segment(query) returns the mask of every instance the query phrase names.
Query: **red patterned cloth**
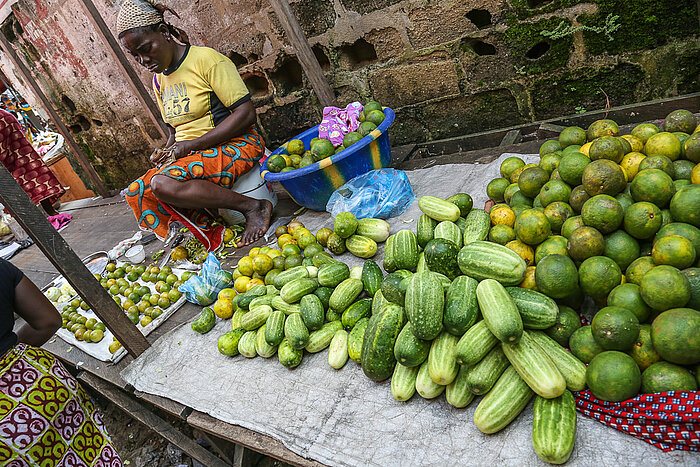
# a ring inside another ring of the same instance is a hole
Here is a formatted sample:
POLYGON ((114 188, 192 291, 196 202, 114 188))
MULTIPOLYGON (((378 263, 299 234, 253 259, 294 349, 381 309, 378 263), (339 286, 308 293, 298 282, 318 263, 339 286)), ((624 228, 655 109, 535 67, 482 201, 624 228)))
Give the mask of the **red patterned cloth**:
POLYGON ((585 415, 607 425, 636 437, 665 451, 677 450, 700 451, 700 391, 688 392, 670 392, 640 395, 632 399, 618 403, 607 402, 596 399, 589 390, 574 393, 578 410, 585 415))
POLYGON ((47 199, 52 203, 58 200, 66 191, 26 138, 19 122, 11 113, 0 109, 0 161, 9 171, 35 204, 47 199))

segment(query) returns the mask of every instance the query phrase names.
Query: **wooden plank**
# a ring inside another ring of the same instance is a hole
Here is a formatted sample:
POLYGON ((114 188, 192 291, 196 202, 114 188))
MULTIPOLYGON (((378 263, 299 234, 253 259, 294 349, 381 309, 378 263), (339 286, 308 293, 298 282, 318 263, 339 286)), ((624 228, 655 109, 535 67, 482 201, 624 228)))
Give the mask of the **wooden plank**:
POLYGON ((32 76, 28 68, 19 57, 9 41, 1 31, 0 33, 0 44, 3 50, 8 56, 25 81, 31 88, 35 95, 39 98, 54 124, 67 142, 76 156, 80 164, 87 174, 99 194, 104 197, 109 197, 109 192, 80 146, 77 144, 72 135, 56 112, 48 99, 32 76))
POLYGON ((522 134, 520 129, 514 129, 507 132, 503 138, 499 146, 507 146, 518 143, 522 140, 522 134))
POLYGON ((138 398, 148 402, 176 417, 185 420, 192 411, 192 409, 176 401, 152 394, 147 393, 136 390, 132 393, 138 398))
POLYGON ((113 402, 121 409, 132 417, 157 433, 168 441, 177 446, 190 456, 208 467, 224 467, 228 464, 176 429, 169 423, 150 411, 138 402, 134 400, 124 392, 104 381, 88 373, 83 372, 77 377, 80 381, 88 385, 113 402))
POLYGON ((226 423, 201 412, 195 410, 187 417, 187 422, 190 426, 266 455, 296 466, 305 466, 316 467, 324 465, 316 461, 304 458, 294 453, 288 449, 280 442, 270 437, 242 427, 226 423))
POLYGON ((296 51, 299 61, 307 76, 322 106, 336 106, 337 102, 333 91, 328 83, 317 59, 308 43, 308 41, 291 8, 287 0, 271 0, 270 3, 287 35, 290 42, 296 51))
POLYGON ((549 138, 558 137, 561 132, 567 127, 550 123, 542 123, 537 130, 537 135, 538 139, 545 139, 549 138))
POLYGON ((92 0, 80 0, 87 12, 89 20, 98 31, 106 44, 113 58, 121 69, 126 75, 130 86, 135 93, 141 104, 145 106, 148 111, 148 115, 158 130, 162 138, 167 140, 168 136, 165 131, 165 124, 162 120, 161 114, 156 104, 131 65, 122 49, 118 43, 94 4, 92 0))
POLYGON ((49 260, 83 298, 128 351, 136 357, 150 346, 146 339, 127 317, 121 308, 100 284, 62 237, 53 227, 18 184, 6 168, 0 164, 0 200, 49 260))

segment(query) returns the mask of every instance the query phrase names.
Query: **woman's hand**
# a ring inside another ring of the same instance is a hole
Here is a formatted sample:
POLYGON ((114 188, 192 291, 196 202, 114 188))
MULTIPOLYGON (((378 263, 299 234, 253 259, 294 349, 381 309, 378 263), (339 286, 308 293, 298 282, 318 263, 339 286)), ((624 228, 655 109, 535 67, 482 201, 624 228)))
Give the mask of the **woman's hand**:
POLYGON ((178 141, 176 142, 166 149, 171 150, 173 155, 175 159, 179 159, 188 155, 197 149, 193 143, 196 140, 188 140, 184 141, 178 141))

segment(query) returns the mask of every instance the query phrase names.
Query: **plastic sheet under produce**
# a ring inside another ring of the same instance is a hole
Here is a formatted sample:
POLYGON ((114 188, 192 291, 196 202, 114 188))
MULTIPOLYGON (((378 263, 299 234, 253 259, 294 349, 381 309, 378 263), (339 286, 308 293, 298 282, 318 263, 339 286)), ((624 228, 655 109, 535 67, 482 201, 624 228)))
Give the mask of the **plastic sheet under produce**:
MULTIPOLYGON (((299 367, 288 371, 276 359, 227 357, 217 351, 217 337, 230 330, 230 321, 219 320, 213 330, 204 335, 195 334, 187 323, 161 338, 121 373, 125 380, 141 391, 166 397, 222 420, 272 437, 297 454, 330 465, 426 466, 471 465, 546 466, 534 453, 531 440, 532 402, 509 427, 494 435, 484 435, 474 426, 473 417, 478 398, 466 409, 454 409, 441 397, 428 401, 415 394, 409 402, 398 402, 392 398, 389 381, 376 383, 367 378, 355 362, 350 361, 339 371, 328 366, 327 351, 305 356, 299 367)), ((641 441, 579 414, 575 448, 567 466, 672 465, 698 465, 698 454, 678 451, 667 453, 641 441)), ((482 207, 487 198, 485 192, 487 182, 498 175, 500 161, 509 155, 503 155, 497 162, 485 165, 445 165, 407 172, 417 197, 427 194, 443 197, 459 192, 471 193, 476 207, 482 207)), ((403 229, 415 229, 420 212, 415 201, 403 215, 388 220, 393 232, 403 229)), ((329 214, 313 213, 299 217, 312 231, 332 224, 329 214)), ((346 253, 339 259, 351 265, 362 264, 363 260, 346 253)), ((375 259, 381 263, 384 254, 381 248, 375 259)))

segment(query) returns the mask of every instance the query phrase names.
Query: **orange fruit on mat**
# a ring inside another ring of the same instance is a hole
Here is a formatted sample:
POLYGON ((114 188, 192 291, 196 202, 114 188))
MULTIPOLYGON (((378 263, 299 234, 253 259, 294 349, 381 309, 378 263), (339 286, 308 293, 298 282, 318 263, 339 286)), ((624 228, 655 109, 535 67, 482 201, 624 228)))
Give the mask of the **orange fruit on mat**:
POLYGON ((242 275, 250 277, 254 273, 253 262, 253 258, 250 256, 245 256, 238 261, 237 267, 242 275))
POLYGON ((215 301, 213 308, 215 314, 220 318, 225 319, 229 319, 233 314, 233 305, 231 300, 226 299, 220 300, 215 301))

